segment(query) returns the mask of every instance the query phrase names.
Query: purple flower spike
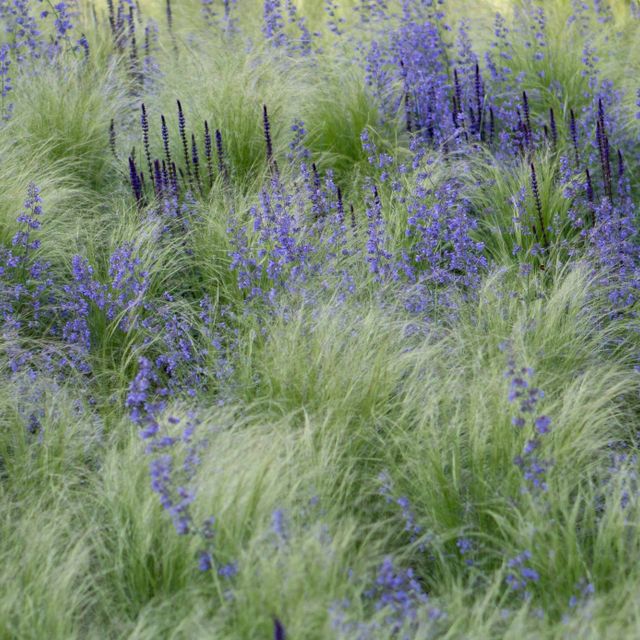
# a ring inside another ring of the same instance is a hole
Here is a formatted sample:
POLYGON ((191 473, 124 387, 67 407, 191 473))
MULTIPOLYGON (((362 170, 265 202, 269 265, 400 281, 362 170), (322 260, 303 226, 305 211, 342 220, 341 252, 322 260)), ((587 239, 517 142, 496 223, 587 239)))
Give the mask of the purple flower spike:
POLYGON ((535 421, 535 427, 539 434, 545 434, 549 432, 549 428, 551 423, 551 419, 547 416, 542 416, 538 417, 535 421))
POLYGON ((205 551, 200 551, 198 558, 198 567, 200 571, 204 572, 209 571, 212 567, 212 558, 210 553, 205 551))
POLYGON ((277 618, 274 618, 274 640, 286 640, 286 633, 285 628, 281 621, 277 618))

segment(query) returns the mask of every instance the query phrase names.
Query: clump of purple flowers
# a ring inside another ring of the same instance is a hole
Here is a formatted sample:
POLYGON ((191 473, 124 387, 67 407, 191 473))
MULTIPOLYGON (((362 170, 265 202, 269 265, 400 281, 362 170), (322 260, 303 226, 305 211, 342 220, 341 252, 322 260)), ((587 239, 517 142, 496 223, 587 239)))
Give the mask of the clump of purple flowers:
POLYGON ((280 508, 273 511, 271 521, 271 528, 276 540, 278 546, 282 546, 286 545, 290 537, 290 526, 286 512, 280 508))
POLYGON ((62 40, 67 41, 70 39, 68 33, 73 29, 73 25, 71 19, 72 12, 70 8, 70 3, 61 1, 54 4, 52 2, 48 2, 50 10, 43 10, 40 15, 41 18, 46 18, 50 12, 53 14, 55 31, 55 42, 57 43, 62 40))
MULTIPOLYGON (((394 493, 393 483, 387 471, 382 471, 378 477, 381 486, 380 493, 385 499, 388 505, 393 503, 399 507, 402 519, 404 522, 404 531, 409 535, 409 539, 412 543, 416 542, 422 533, 423 529, 416 521, 416 517, 406 496, 397 497, 394 493)), ((424 550, 424 545, 421 545, 420 550, 424 550)))
POLYGON ((9 368, 12 376, 26 375, 35 383, 41 372, 57 385, 72 375, 77 384, 81 378, 91 372, 87 359, 89 344, 88 328, 86 324, 86 308, 77 299, 77 293, 53 279, 50 263, 40 257, 41 241, 36 234, 41 229, 43 212, 40 191, 33 182, 28 188, 23 212, 16 218, 20 226, 12 238, 11 247, 0 246, 0 313, 3 323, 3 337, 11 342, 7 352, 9 368), (33 337, 46 339, 39 344, 34 343, 33 337))
POLYGON ((41 240, 32 232, 40 230, 42 211, 40 192, 35 184, 31 183, 28 189, 23 211, 16 219, 20 226, 12 238, 11 248, 0 247, 0 312, 6 329, 23 330, 36 333, 40 331, 46 332, 45 327, 51 320, 50 303, 54 294, 52 278, 48 274, 50 264, 38 258, 36 252, 41 248, 41 240))
POLYGON ((287 44, 287 37, 285 31, 285 22, 282 10, 281 0, 264 0, 263 15, 263 24, 262 31, 265 39, 275 47, 281 47, 287 44))
POLYGON ((529 565, 532 555, 529 550, 525 550, 507 562, 508 573, 505 579, 507 584, 512 591, 521 594, 525 600, 530 599, 532 595, 529 589, 531 584, 539 582, 540 578, 539 573, 529 565))
POLYGON ((33 60, 38 59, 42 56, 44 43, 41 37, 42 33, 36 18, 31 12, 31 2, 27 0, 11 0, 0 3, 0 18, 4 23, 4 29, 11 40, 11 47, 15 55, 15 59, 18 64, 29 59, 33 60))
POLYGON ((214 542, 216 520, 212 515, 199 523, 194 519, 192 508, 196 495, 196 488, 193 481, 203 453, 207 447, 207 437, 198 437, 198 428, 202 425, 193 411, 186 416, 181 418, 171 414, 157 415, 155 421, 155 430, 141 434, 148 441, 147 450, 149 454, 156 454, 150 463, 151 488, 158 494, 161 504, 171 517, 178 534, 194 536, 198 539, 201 547, 197 555, 199 569, 204 572, 215 568, 219 576, 230 579, 238 573, 238 561, 225 561, 216 551, 214 542), (181 449, 175 448, 179 444, 181 449))
POLYGON ((514 459, 514 463, 522 470, 525 481, 524 491, 534 492, 547 490, 546 474, 552 463, 548 460, 543 459, 538 455, 542 442, 542 438, 550 432, 551 420, 546 414, 535 415, 538 402, 544 397, 544 392, 531 384, 533 373, 532 369, 525 367, 517 368, 513 354, 509 354, 508 367, 504 375, 510 379, 510 385, 508 397, 510 403, 514 404, 516 408, 516 415, 512 417, 511 421, 514 426, 521 430, 527 428, 532 431, 532 437, 527 440, 522 453, 514 459))
POLYGON ((473 556, 476 549, 474 542, 470 539, 466 537, 461 537, 456 540, 456 546, 460 554, 464 559, 466 566, 473 566, 474 564, 473 556))
POLYGON ((586 606, 589 601, 595 593, 595 587, 593 583, 583 578, 576 585, 577 594, 570 596, 569 601, 569 608, 572 609, 580 608, 586 606))
POLYGON ((427 603, 428 598, 417 579, 412 569, 400 570, 396 568, 391 557, 386 557, 380 566, 373 587, 364 594, 373 601, 376 610, 387 610, 388 614, 385 618, 385 622, 392 632, 396 632, 407 622, 416 623, 419 608, 427 603))
POLYGON ((6 101, 8 95, 12 89, 12 80, 9 75, 9 71, 11 63, 10 52, 10 48, 8 44, 4 44, 0 46, 0 82, 3 84, 0 92, 1 98, 1 102, 0 115, 4 120, 8 120, 11 116, 13 109, 13 104, 6 101))
POLYGON ((387 637, 393 638, 400 637, 410 639, 417 631, 424 618, 433 624, 446 617, 446 613, 436 606, 428 607, 429 599, 413 569, 400 569, 391 557, 387 556, 379 566, 374 579, 363 594, 366 601, 372 604, 375 612, 381 612, 384 616, 381 621, 363 622, 351 619, 348 614, 351 603, 347 600, 335 603, 330 610, 333 628, 343 637, 356 638, 363 640, 383 634, 387 637))

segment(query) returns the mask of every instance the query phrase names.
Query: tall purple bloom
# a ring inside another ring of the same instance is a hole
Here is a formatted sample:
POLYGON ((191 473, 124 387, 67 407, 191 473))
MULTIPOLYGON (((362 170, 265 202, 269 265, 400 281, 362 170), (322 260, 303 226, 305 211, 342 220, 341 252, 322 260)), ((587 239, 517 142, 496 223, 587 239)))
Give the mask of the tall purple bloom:
POLYGON ((557 148, 558 136, 557 127, 553 108, 549 108, 549 117, 552 147, 554 150, 557 148))
POLYGON ((212 143, 212 139, 208 123, 205 119, 204 124, 204 146, 205 156, 207 167, 207 171, 210 187, 213 183, 213 164, 212 143))
POLYGON ((135 198, 138 205, 141 205, 143 201, 143 188, 141 178, 139 173, 138 173, 134 158, 130 156, 128 160, 129 164, 129 173, 130 181, 133 193, 135 198))
POLYGON ((537 214, 540 231, 544 248, 547 249, 549 246, 549 241, 541 203, 539 187, 534 163, 530 162, 531 176, 531 187, 537 214))
POLYGON ((286 35, 284 31, 285 21, 282 12, 281 0, 264 0, 263 11, 263 22, 262 31, 266 40, 276 47, 280 47, 286 45, 286 35))
POLYGON ((145 104, 141 102, 141 127, 143 134, 143 146, 147 163, 149 174, 150 178, 153 174, 152 162, 151 158, 149 136, 149 123, 145 106, 145 104))
POLYGON ((274 621, 274 640, 286 640, 286 633, 285 628, 282 622, 278 618, 274 618, 273 623, 274 621))
POLYGON ((266 147, 266 153, 267 161, 271 166, 273 162, 273 147, 271 133, 271 127, 267 107, 266 105, 263 105, 263 129, 266 147))
POLYGON ((179 133, 182 143, 185 162, 185 169, 189 182, 191 179, 191 164, 189 156, 189 146, 187 141, 186 128, 186 121, 183 110, 182 105, 180 100, 177 100, 179 133))
POLYGON ((219 174, 223 177, 226 184, 228 184, 229 180, 229 172, 225 160, 225 156, 223 146, 222 136, 220 130, 216 129, 215 133, 216 151, 217 158, 218 164, 218 168, 219 174))

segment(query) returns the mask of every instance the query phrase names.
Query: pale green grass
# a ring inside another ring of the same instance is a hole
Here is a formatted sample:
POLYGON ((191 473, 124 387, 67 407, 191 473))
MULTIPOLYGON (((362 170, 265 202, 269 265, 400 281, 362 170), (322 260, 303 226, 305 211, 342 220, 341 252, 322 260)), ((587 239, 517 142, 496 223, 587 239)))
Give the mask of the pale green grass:
POLYGON ((211 442, 199 474, 199 514, 215 514, 219 522, 215 545, 218 558, 238 561, 240 571, 228 600, 224 579, 197 575, 194 542, 176 535, 150 489, 140 441, 125 420, 107 427, 74 412, 64 390, 51 399, 42 442, 27 442, 22 421, 12 416, 15 396, 10 389, 3 398, 2 458, 7 535, 3 537, 3 581, 21 593, 2 599, 4 637, 209 637, 212 628, 223 638, 268 637, 273 614, 285 618, 292 637, 333 638, 327 610, 340 599, 350 599, 349 615, 360 616, 363 579, 387 552, 420 569, 433 600, 448 612, 441 637, 557 637, 574 626, 583 637, 598 637, 612 620, 629 635, 639 622, 633 605, 640 541, 629 512, 621 510, 615 480, 601 515, 596 516, 597 479, 607 467, 606 443, 630 436, 638 389, 637 375, 626 366, 627 348, 607 354, 616 326, 597 328, 600 309, 590 297, 590 279, 579 270, 558 276, 558 284, 541 298, 535 282, 523 287, 523 297, 508 295, 518 280, 498 273, 489 280, 478 303, 464 308, 462 320, 439 338, 416 340, 408 352, 402 339, 403 321, 373 311, 356 314, 329 309, 313 319, 302 311, 298 320, 279 326, 245 365, 261 377, 261 390, 251 403, 208 411, 202 418, 211 442), (512 463, 528 435, 511 426, 502 342, 509 340, 522 362, 535 368, 535 383, 546 391, 542 408, 554 421, 544 452, 555 460, 549 479, 549 491, 538 498, 520 494, 521 473, 512 463), (532 564, 541 575, 531 606, 506 597, 503 587, 506 560, 525 548, 533 550, 532 564), (408 542, 398 511, 379 495, 378 473, 387 470, 399 495, 407 496, 428 537, 428 554, 408 542), (558 623, 580 578, 592 580, 597 592, 587 611, 577 610, 567 627, 558 623), (271 529, 271 513, 283 508, 290 524, 290 541, 279 546, 271 529), (469 568, 456 556, 455 538, 464 535, 477 544, 476 566, 469 568), (526 612, 543 606, 544 621, 526 612))
MULTIPOLYGON (((622 509, 621 500, 639 466, 635 460, 609 480, 610 442, 626 442, 628 453, 637 453, 640 376, 633 368, 639 348, 637 319, 610 319, 606 294, 587 265, 566 265, 559 247, 542 272, 519 276, 513 245, 530 246, 513 219, 513 199, 524 186, 532 214, 529 165, 507 168, 486 157, 474 163, 454 157, 448 166, 436 159, 431 178, 435 184, 451 171, 468 177, 470 203, 483 218, 478 234, 497 266, 485 277, 476 301, 459 301, 457 312, 426 332, 411 333, 414 320, 393 303, 392 289, 376 297, 363 264, 360 293, 352 303, 339 303, 328 293, 313 310, 292 300, 287 318, 258 313, 236 320, 240 343, 233 378, 222 385, 227 404, 218 406, 214 353, 206 371, 208 388, 197 401, 208 444, 197 478, 196 516, 216 516, 215 553, 220 562, 238 561, 239 573, 233 580, 197 571, 197 540, 178 536, 150 486, 147 454, 123 407, 127 386, 136 369, 141 334, 123 335, 99 308, 91 311, 94 408, 78 402, 76 388, 19 380, 0 389, 0 638, 252 639, 273 637, 273 616, 284 621, 290 639, 353 638, 333 627, 331 610, 348 599, 344 615, 355 622, 383 621, 386 613, 373 611, 366 594, 385 555, 417 571, 431 600, 411 638, 624 639, 640 636, 638 504, 622 509), (506 344, 518 363, 534 370, 533 383, 546 392, 538 408, 553 419, 540 454, 551 460, 548 491, 536 496, 522 493, 522 472, 512 463, 533 433, 512 427, 506 344), (510 593, 505 583, 508 561, 526 549, 532 552, 531 566, 541 575, 528 603, 510 593), (407 497, 423 535, 410 541, 398 506, 380 495, 382 471, 389 475, 397 495, 407 497), (24 415, 26 398, 43 392, 42 436, 26 433, 24 415), (581 579, 593 582, 595 593, 584 606, 568 607, 581 579), (282 509, 289 528, 288 542, 277 541, 270 522, 275 509, 282 509), (461 536, 474 541, 474 566, 466 565, 455 544, 461 536), (427 618, 430 606, 447 612, 438 622, 427 618)), ((248 52, 239 40, 187 35, 200 28, 199 2, 174 3, 175 41, 162 37, 158 57, 164 73, 153 90, 142 95, 110 52, 110 43, 87 10, 84 27, 93 49, 89 68, 74 59, 66 70, 15 78, 15 117, 0 130, 0 241, 10 243, 29 181, 41 186, 44 210, 41 253, 57 277, 69 277, 74 252, 87 257, 98 275, 106 275, 109 254, 124 242, 134 242, 150 275, 149 296, 175 295, 170 310, 197 323, 198 308, 190 302, 207 293, 216 305, 241 311, 244 297, 228 268, 227 212, 245 216, 268 172, 261 121, 262 104, 269 106, 276 154, 285 182, 290 178, 286 157, 294 118, 304 119, 313 156, 322 170, 332 168, 349 199, 372 170, 358 140, 365 126, 383 149, 403 157, 408 142, 397 125, 379 126, 379 106, 368 94, 359 69, 329 37, 316 66, 288 60, 259 45, 259 10, 242 13, 243 27, 254 29, 256 47, 248 52), (173 152, 180 157, 175 100, 182 100, 189 130, 202 137, 202 120, 221 130, 232 172, 230 189, 220 180, 196 204, 188 232, 160 241, 158 224, 135 207, 127 182, 126 158, 134 145, 141 154, 140 103, 150 112, 152 152, 161 155, 160 113, 171 123, 173 152), (111 118, 118 122, 118 161, 110 153, 108 131, 111 118)), ((550 18, 550 54, 541 65, 547 77, 559 78, 577 106, 586 81, 580 76, 581 38, 569 48, 563 26, 569 2, 557 2, 550 18)), ((625 3, 615 2, 615 20, 596 43, 611 78, 633 88, 616 54, 624 49, 631 65, 637 65, 637 25, 626 22, 625 3), (616 28, 621 39, 604 42, 616 28)), ((536 157, 544 214, 561 239, 569 237, 555 156, 545 152, 536 157)), ((552 105, 560 120, 574 102, 560 104, 540 78, 531 102, 540 119, 552 105)), ((381 187, 393 243, 401 245, 405 210, 381 187)), ((486 26, 499 3, 454 3, 454 23, 473 9, 486 26)), ((312 28, 323 29, 321 4, 306 1, 312 28)), ((512 65, 534 77, 537 70, 521 50, 512 65)), ((164 26, 163 2, 141 3, 164 26)), ((5 380, 7 340, 0 341, 0 370, 5 380)), ((170 409, 181 417, 190 408, 178 403, 170 409)), ((360 217, 366 204, 354 202, 360 217)), ((384 629, 371 637, 390 638, 384 629)), ((509 14, 516 3, 502 3, 509 14)))

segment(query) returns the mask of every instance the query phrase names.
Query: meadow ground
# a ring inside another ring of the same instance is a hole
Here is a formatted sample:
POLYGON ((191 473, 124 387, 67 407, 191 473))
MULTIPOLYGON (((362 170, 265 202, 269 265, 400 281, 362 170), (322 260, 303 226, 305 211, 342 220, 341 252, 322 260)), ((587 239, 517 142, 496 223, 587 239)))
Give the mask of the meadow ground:
POLYGON ((306 0, 0 0, 0 159, 0 639, 471 639, 620 639, 640 637, 640 322, 640 250, 637 209, 640 199, 640 7, 636 1, 306 0))

